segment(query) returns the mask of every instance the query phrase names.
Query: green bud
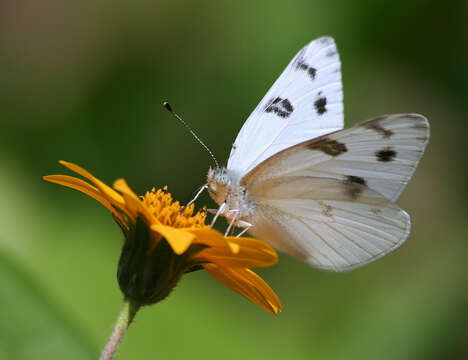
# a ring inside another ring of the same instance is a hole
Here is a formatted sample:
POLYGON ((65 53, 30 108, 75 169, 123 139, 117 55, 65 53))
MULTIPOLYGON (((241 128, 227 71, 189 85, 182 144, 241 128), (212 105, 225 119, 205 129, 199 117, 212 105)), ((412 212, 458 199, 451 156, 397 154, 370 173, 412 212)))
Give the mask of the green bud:
POLYGON ((126 239, 119 262, 117 276, 120 288, 127 299, 140 306, 153 304, 166 298, 176 285, 184 273, 197 269, 200 265, 192 260, 194 255, 204 249, 205 245, 193 244, 181 255, 175 254, 167 241, 163 238, 159 238, 150 229, 142 218, 138 217, 136 223, 128 229, 123 229, 126 239))

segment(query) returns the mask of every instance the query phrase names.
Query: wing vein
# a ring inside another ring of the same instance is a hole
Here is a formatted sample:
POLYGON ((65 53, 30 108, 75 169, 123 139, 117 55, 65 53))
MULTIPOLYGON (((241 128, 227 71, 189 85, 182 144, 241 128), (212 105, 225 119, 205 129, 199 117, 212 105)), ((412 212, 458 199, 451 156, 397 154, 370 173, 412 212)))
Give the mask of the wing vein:
MULTIPOLYGON (((329 248, 340 257, 347 263, 348 263, 349 265, 350 261, 336 249, 327 241, 326 241, 324 237, 322 236, 308 224, 301 219, 303 218, 295 216, 302 224, 303 224, 313 233, 329 248)), ((322 254, 335 266, 338 267, 335 262, 325 253, 322 254)))
POLYGON ((339 230, 332 226, 334 224, 329 223, 325 223, 325 224, 336 232, 343 236, 345 238, 350 242, 356 247, 362 250, 371 256, 374 256, 374 254, 373 254, 363 247, 359 245, 359 244, 349 237, 339 230))

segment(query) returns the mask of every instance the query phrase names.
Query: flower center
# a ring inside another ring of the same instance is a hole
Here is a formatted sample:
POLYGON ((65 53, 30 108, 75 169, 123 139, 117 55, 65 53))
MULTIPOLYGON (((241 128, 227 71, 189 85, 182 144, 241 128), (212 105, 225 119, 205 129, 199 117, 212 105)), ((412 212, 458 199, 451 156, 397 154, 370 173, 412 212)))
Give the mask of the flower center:
POLYGON ((194 208, 193 204, 182 209, 178 201, 174 202, 171 194, 167 192, 167 185, 162 189, 155 190, 154 188, 143 196, 139 197, 145 205, 162 224, 178 228, 183 228, 194 227, 199 228, 205 226, 206 215, 206 211, 202 210, 193 215, 194 208))

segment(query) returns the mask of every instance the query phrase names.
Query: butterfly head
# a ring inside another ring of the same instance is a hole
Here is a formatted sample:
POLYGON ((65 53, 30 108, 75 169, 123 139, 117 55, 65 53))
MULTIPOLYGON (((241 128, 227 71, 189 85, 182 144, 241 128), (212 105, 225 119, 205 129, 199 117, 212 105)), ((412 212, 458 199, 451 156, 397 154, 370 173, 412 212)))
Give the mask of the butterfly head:
POLYGON ((210 168, 207 175, 207 188, 208 192, 213 199, 216 203, 221 204, 225 202, 230 188, 232 184, 232 179, 227 169, 223 167, 218 167, 214 168, 210 168))

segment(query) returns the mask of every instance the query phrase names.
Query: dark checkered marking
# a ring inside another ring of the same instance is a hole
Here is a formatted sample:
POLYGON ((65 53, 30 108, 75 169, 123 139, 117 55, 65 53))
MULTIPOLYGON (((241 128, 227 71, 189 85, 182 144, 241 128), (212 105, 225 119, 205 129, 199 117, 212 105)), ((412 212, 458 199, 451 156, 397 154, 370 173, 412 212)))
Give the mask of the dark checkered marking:
POLYGON ((367 186, 366 180, 361 177, 356 176, 352 175, 348 175, 346 176, 345 177, 345 182, 348 183, 358 184, 360 185, 367 186))
POLYGON ((335 140, 331 139, 327 137, 322 137, 313 140, 306 145, 308 149, 313 150, 318 150, 323 152, 328 155, 335 157, 340 155, 348 151, 346 145, 335 140))
POLYGON ((390 147, 388 147, 386 148, 375 152, 375 156, 376 156, 378 161, 383 162, 388 162, 393 161, 397 154, 397 152, 390 147))
POLYGON ((288 99, 283 99, 279 97, 277 97, 271 100, 270 100, 266 108, 265 107, 265 112, 269 112, 268 113, 272 112, 283 118, 289 117, 294 110, 294 109, 292 105, 288 99))
POLYGON ((351 175, 347 175, 344 179, 344 184, 346 189, 346 193, 353 199, 355 200, 362 193, 364 189, 363 187, 367 186, 366 180, 360 177, 351 175))
POLYGON ((327 101, 326 97, 321 97, 315 101, 314 104, 316 111, 318 115, 322 115, 327 111, 326 107, 327 101))
POLYGON ((296 69, 302 70, 307 72, 311 79, 314 80, 316 75, 317 71, 314 67, 307 65, 301 57, 297 62, 296 65, 296 69))
POLYGON ((333 48, 328 49, 326 53, 327 58, 328 57, 332 57, 336 55, 337 53, 336 47, 331 47, 333 48))
POLYGON ((366 121, 363 125, 365 128, 370 129, 376 132, 381 134, 383 138, 390 138, 394 133, 392 130, 386 129, 380 124, 381 120, 383 120, 387 118, 386 116, 382 116, 366 121))

